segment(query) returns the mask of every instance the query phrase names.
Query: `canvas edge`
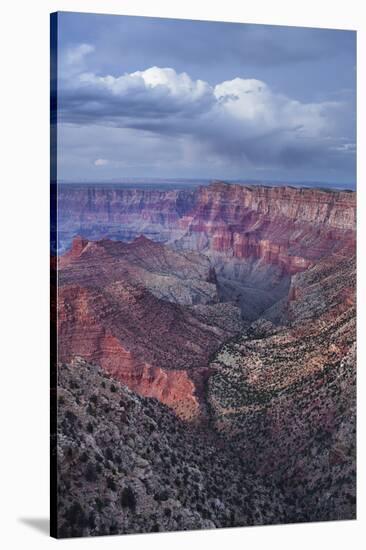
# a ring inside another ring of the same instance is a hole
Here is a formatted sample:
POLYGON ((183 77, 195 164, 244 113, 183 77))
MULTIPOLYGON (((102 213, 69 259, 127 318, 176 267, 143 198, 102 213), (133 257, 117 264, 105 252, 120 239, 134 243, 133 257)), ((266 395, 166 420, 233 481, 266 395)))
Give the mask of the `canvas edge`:
POLYGON ((58 222, 57 217, 57 54, 58 32, 58 12, 50 13, 50 244, 50 366, 50 533, 51 537, 58 538, 58 522, 57 473, 58 462, 57 457, 57 333, 56 329, 57 291, 57 271, 52 268, 51 257, 57 237, 58 222))

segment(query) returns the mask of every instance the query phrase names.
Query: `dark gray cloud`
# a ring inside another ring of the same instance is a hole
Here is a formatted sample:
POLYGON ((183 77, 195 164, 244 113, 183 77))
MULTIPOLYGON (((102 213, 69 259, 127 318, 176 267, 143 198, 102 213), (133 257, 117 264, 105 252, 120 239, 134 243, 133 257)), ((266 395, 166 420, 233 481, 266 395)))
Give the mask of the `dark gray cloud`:
POLYGON ((96 122, 134 127, 135 121, 139 126, 139 121, 160 121, 169 117, 180 118, 195 117, 209 110, 215 101, 212 89, 206 82, 200 81, 194 82, 184 73, 178 76, 174 69, 153 67, 145 71, 122 75, 116 78, 111 76, 98 76, 92 73, 73 74, 71 78, 61 80, 61 88, 59 96, 59 112, 62 121, 85 123, 96 122))
POLYGON ((355 37, 353 32, 328 29, 315 29, 309 28, 199 21, 138 17, 63 13, 61 21, 61 29, 68 44, 78 44, 81 40, 96 45, 95 63, 105 71, 114 74, 118 61, 126 71, 145 68, 151 64, 175 66, 178 70, 189 70, 191 64, 197 66, 201 76, 207 65, 217 66, 222 62, 232 64, 238 72, 242 67, 284 65, 293 63, 318 61, 355 53, 355 37))

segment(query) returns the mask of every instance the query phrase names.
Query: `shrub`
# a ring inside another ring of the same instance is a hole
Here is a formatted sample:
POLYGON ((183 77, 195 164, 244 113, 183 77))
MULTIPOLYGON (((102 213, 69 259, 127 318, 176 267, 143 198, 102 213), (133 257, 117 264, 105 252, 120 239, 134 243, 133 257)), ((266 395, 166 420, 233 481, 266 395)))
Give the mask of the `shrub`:
POLYGON ((87 427, 86 426, 88 433, 93 433, 94 429, 94 428, 91 422, 88 422, 87 427))
POLYGON ((88 455, 84 450, 80 457, 80 461, 84 463, 87 462, 88 458, 88 455))
POLYGON ((97 480, 97 473, 96 468, 94 463, 90 462, 87 465, 85 475, 86 480, 90 482, 93 482, 97 480))
POLYGON ((136 506, 136 499, 135 495, 133 491, 130 487, 125 487, 122 492, 121 497, 121 505, 124 507, 130 508, 130 509, 134 510, 136 506))
POLYGON ((95 500, 96 507, 99 513, 100 512, 103 510, 104 506, 104 504, 102 500, 101 500, 98 496, 95 500))
POLYGON ((75 422, 77 417, 76 416, 72 411, 68 410, 67 410, 65 414, 66 418, 72 423, 74 423, 75 422))
POLYGON ((81 528, 87 525, 87 518, 81 506, 78 502, 73 503, 65 512, 64 516, 67 522, 72 526, 78 526, 81 528))
POLYGON ((113 453, 110 447, 107 447, 106 450, 105 454, 107 459, 111 461, 113 461, 113 453))
POLYGON ((90 401, 96 405, 98 401, 98 398, 96 394, 94 394, 90 397, 90 401))
POLYGON ((111 478, 107 478, 107 487, 112 490, 115 491, 116 489, 116 485, 114 479, 110 477, 111 478))

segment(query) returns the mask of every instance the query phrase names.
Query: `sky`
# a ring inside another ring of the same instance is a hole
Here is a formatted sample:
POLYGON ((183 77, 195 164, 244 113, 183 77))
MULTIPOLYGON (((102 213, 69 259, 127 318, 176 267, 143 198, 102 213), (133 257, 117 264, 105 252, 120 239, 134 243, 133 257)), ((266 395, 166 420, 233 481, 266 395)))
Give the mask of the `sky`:
POLYGON ((58 16, 58 100, 57 157, 58 179, 65 181, 116 181, 120 178, 172 178, 237 179, 242 180, 355 184, 356 178, 356 33, 352 31, 290 27, 61 12, 58 16))

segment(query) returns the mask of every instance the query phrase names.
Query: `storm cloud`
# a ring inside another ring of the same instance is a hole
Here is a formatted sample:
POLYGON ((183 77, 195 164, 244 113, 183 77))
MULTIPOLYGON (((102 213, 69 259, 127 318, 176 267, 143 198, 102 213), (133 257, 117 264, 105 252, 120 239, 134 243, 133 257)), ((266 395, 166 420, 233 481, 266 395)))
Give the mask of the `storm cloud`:
MULTIPOLYGON (((107 64, 100 63, 98 44, 66 42, 59 54, 59 173, 67 179, 73 174, 77 177, 112 177, 150 174, 160 177, 226 177, 230 178, 263 177, 307 178, 332 181, 353 180, 355 175, 355 118, 353 93, 340 88, 319 98, 300 99, 264 80, 241 73, 238 63, 238 74, 228 79, 205 80, 173 66, 153 65, 131 71, 116 71, 125 64, 123 54, 119 61, 116 48, 113 73, 104 71, 107 64)), ((312 29, 286 29, 281 40, 275 32, 277 48, 260 61, 260 51, 251 63, 288 63, 334 56, 336 30, 321 39, 323 31, 312 29), (315 33, 311 47, 300 45, 290 53, 289 38, 306 30, 315 33)), ((266 27, 234 25, 232 48, 224 48, 226 57, 237 47, 238 36, 253 47, 250 36, 255 36, 254 44, 266 45, 274 38, 266 27)), ((179 48, 169 55, 188 58, 187 67, 194 67, 190 58, 190 46, 185 49, 179 48)), ((217 29, 225 28, 218 42, 226 40, 226 24, 217 24, 217 29)), ((184 22, 191 31, 190 37, 197 32, 194 22, 184 22)), ((205 58, 205 46, 201 46, 198 59, 205 58)), ((162 29, 167 23, 163 20, 153 20, 162 29)), ((217 77, 227 73, 217 70, 217 77)))

